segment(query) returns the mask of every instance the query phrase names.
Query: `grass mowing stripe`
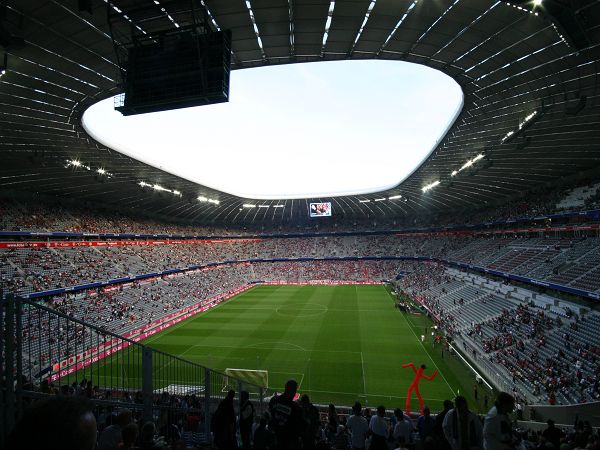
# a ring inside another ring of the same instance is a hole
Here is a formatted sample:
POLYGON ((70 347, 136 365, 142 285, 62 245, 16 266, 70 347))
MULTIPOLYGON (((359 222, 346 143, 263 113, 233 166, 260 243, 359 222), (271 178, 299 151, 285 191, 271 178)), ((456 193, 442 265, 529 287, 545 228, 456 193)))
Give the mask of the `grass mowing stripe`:
POLYGON ((407 318, 406 317, 405 313, 401 313, 401 315, 404 319, 407 325, 407 326, 411 331, 415 337, 415 338, 419 343, 423 350, 423 351, 434 365, 436 369, 442 377, 452 393, 454 397, 456 397, 456 393, 448 382, 443 373, 439 368, 433 359, 429 354, 425 348, 421 340, 419 340, 417 335, 412 327, 409 323, 407 318))
MULTIPOLYGON (((309 393, 315 403, 349 405, 358 399, 370 407, 379 403, 390 407, 405 406, 399 399, 404 399, 413 374, 401 368, 403 362, 425 359, 424 348, 407 316, 400 320, 386 289, 380 285, 293 286, 256 286, 207 311, 194 316, 143 341, 151 347, 222 372, 227 368, 268 370, 271 388, 279 391, 289 377, 294 376, 301 384, 302 393, 309 393)), ((432 358, 427 354, 442 375, 420 389, 433 409, 441 408, 442 399, 448 398, 453 390, 444 373, 448 368, 446 361, 432 358)), ((175 370, 168 359, 156 358, 154 371, 158 387, 168 384, 198 384, 191 370, 175 370), (174 373, 175 379, 165 380, 174 373)), ((112 358, 102 361, 104 374, 132 386, 138 384, 134 375, 140 373, 135 361, 126 367, 117 367, 119 360, 112 358)), ((465 385, 464 380, 457 378, 462 391, 465 385)), ((447 373, 456 378, 458 372, 454 369, 447 373)))

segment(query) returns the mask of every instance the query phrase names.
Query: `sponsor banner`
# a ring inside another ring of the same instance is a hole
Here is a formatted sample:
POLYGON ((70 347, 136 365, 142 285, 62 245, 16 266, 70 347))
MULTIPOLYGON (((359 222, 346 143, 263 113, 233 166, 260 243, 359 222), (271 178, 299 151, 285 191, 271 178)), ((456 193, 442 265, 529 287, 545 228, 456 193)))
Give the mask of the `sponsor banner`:
POLYGON ((277 281, 271 281, 259 282, 257 283, 268 285, 377 285, 384 284, 383 282, 367 281, 344 281, 322 280, 314 280, 303 282, 293 282, 282 280, 277 281))
POLYGON ((263 239, 251 238, 253 239, 201 239, 179 240, 126 240, 104 241, 54 241, 42 242, 38 241, 26 242, 0 242, 0 248, 11 249, 29 248, 33 249, 44 248, 60 248, 83 247, 107 247, 130 246, 176 245, 185 244, 202 245, 206 245, 230 243, 242 243, 259 242, 263 239))
MULTIPOLYGON (((135 342, 143 340, 199 313, 204 312, 216 306, 226 300, 252 287, 251 285, 245 285, 221 294, 213 296, 163 317, 136 329, 123 334, 123 337, 135 342)), ((123 340, 118 338, 114 338, 98 346, 92 347, 76 355, 72 355, 57 363, 53 363, 51 366, 54 373, 48 377, 50 382, 56 381, 79 370, 103 359, 131 345, 131 342, 123 340)))

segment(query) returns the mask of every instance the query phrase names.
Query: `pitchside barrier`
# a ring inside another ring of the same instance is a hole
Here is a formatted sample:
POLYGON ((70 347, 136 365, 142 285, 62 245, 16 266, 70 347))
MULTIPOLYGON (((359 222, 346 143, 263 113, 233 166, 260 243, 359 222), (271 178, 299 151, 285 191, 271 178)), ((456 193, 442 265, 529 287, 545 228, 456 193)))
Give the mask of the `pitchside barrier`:
MULTIPOLYGON (((165 414, 186 424, 190 417, 198 417, 194 432, 208 442, 210 435, 210 416, 229 389, 236 390, 238 399, 240 390, 247 390, 254 401, 257 414, 261 414, 265 407, 266 385, 252 383, 252 377, 236 377, 234 373, 224 374, 173 355, 150 348, 135 341, 74 318, 30 300, 10 295, 0 299, 0 368, 3 375, 0 379, 0 394, 4 400, 0 421, 0 445, 25 408, 32 400, 63 390, 89 390, 98 408, 124 407, 137 411, 144 419, 158 421, 165 414), (195 406, 184 411, 172 405, 186 396, 195 406)), ((264 375, 255 375, 256 380, 264 379, 264 375)))

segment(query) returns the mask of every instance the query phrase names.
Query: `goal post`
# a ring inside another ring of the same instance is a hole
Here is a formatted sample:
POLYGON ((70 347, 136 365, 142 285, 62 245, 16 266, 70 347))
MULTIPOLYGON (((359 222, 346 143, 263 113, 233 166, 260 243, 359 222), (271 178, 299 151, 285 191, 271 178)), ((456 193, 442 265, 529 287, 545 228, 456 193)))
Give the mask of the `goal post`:
POLYGON ((264 370, 245 369, 235 368, 226 368, 224 372, 225 377, 224 378, 225 384, 224 389, 237 389, 237 381, 239 380, 259 387, 266 388, 269 386, 268 379, 268 371, 264 370))

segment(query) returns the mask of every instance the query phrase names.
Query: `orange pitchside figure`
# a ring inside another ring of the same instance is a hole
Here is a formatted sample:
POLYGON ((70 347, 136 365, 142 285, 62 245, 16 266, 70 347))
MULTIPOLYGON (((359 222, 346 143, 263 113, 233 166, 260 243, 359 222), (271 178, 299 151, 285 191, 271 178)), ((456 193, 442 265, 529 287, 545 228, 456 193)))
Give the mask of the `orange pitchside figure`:
POLYGON ((422 415, 423 409, 424 404, 423 400, 419 391, 419 383, 422 377, 423 378, 431 382, 437 375, 439 370, 435 370, 431 376, 427 376, 423 374, 426 367, 423 363, 418 370, 412 362, 411 363, 405 364, 401 367, 406 368, 411 367, 415 375, 415 376, 407 392, 406 403, 405 408, 407 415, 410 410, 410 402, 413 390, 416 391, 416 394, 419 401, 419 410, 422 415))

